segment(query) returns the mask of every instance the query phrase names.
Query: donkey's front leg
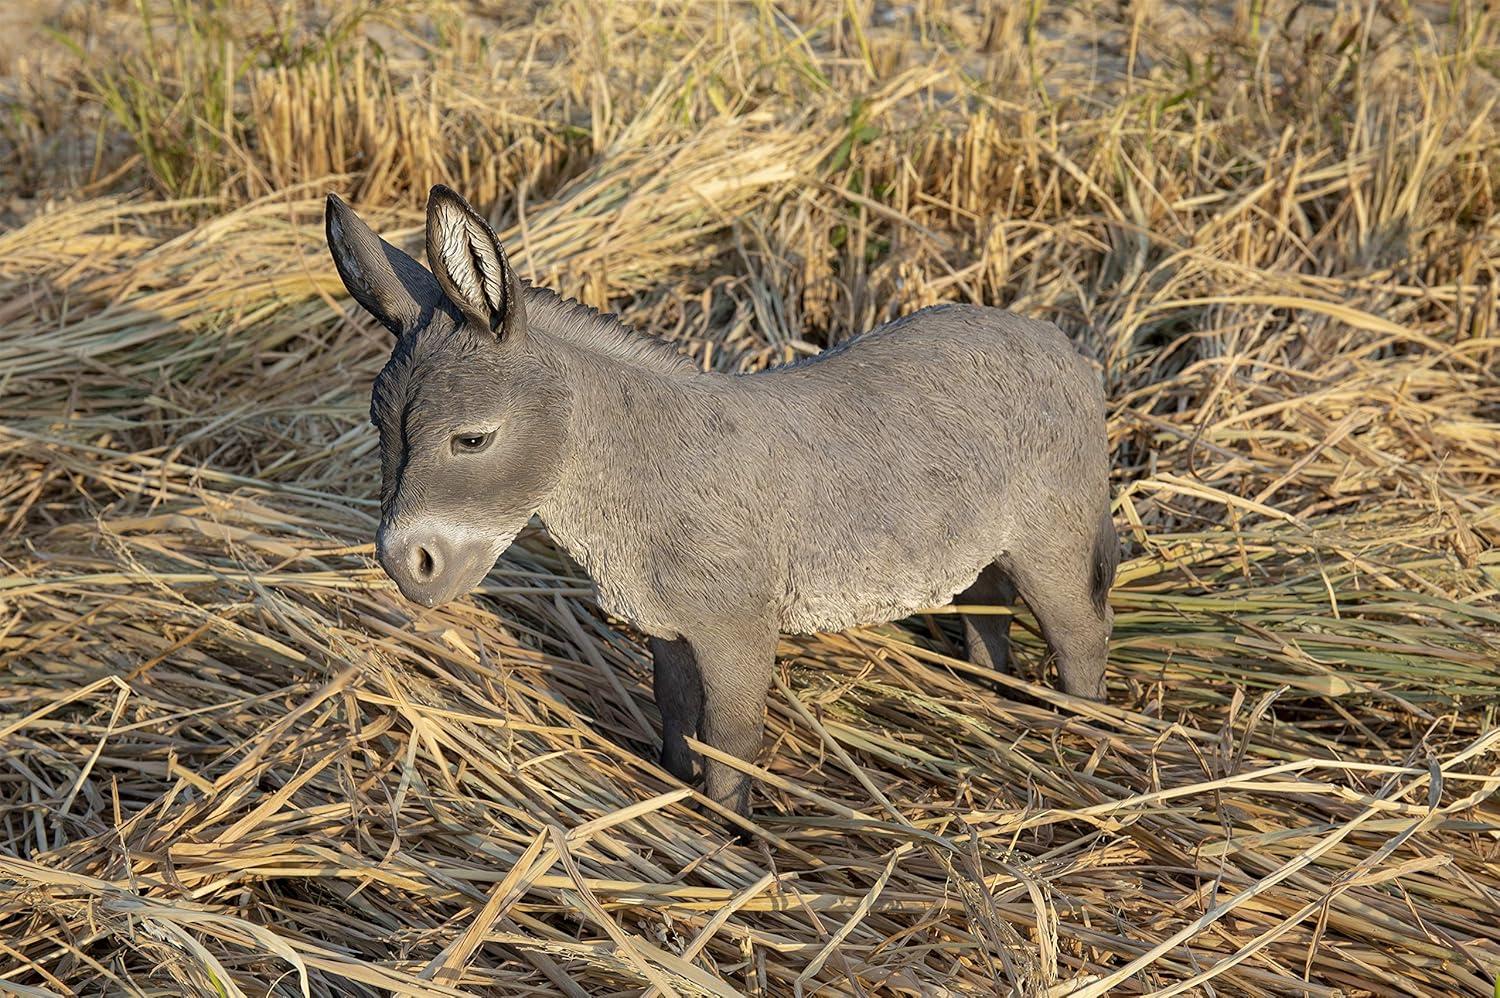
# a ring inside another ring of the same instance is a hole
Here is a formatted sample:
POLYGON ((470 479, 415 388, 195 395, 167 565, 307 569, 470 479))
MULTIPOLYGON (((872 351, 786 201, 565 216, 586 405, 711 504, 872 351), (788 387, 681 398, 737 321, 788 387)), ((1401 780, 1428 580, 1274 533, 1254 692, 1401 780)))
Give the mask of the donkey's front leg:
POLYGON ((693 779, 697 757, 688 747, 684 737, 699 737, 702 717, 703 692, 698 664, 691 646, 684 639, 670 640, 653 637, 650 642, 654 663, 654 694, 662 719, 663 740, 661 762, 666 770, 685 783, 693 779))
MULTIPOLYGON (((762 743, 765 704, 771 679, 778 634, 774 627, 736 625, 704 629, 701 633, 687 635, 699 665, 703 693, 701 737, 706 744, 745 761, 754 762, 762 743)), ((706 794, 714 800, 744 816, 749 814, 750 779, 726 764, 705 759, 706 794)))

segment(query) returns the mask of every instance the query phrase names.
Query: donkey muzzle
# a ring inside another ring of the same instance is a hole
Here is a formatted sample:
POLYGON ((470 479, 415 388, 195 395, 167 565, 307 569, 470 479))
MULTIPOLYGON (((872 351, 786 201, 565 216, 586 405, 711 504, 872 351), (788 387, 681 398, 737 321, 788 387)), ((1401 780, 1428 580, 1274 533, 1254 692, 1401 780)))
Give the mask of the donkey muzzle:
POLYGON ((435 607, 471 590, 482 580, 494 563, 495 555, 492 546, 462 532, 430 527, 395 527, 382 524, 377 536, 377 556, 387 574, 407 599, 428 607, 435 607))

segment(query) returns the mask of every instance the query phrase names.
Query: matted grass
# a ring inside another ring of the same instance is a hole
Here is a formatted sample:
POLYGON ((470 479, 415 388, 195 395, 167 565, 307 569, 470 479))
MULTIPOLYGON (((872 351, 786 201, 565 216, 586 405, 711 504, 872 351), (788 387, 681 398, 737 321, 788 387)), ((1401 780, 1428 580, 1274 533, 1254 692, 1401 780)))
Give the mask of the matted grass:
POLYGON ((16 27, 0 61, 8 228, 0 237, 0 991, 34 994, 946 994, 1485 995, 1500 967, 1500 208, 1500 16, 1476 4, 1320 8, 1257 1, 1196 14, 1174 5, 982 4, 336 3, 323 10, 231 0, 212 6, 121 6, 66 7, 16 27), (378 464, 364 413, 388 340, 348 303, 321 243, 321 192, 343 190, 382 228, 414 243, 425 186, 441 180, 490 205, 522 271, 671 339, 709 368, 744 371, 787 360, 934 300, 984 300, 1055 320, 1099 358, 1110 390, 1122 536, 1108 707, 1055 693, 1033 620, 1017 609, 1018 675, 988 675, 964 661, 948 609, 895 626, 783 642, 748 842, 735 843, 709 803, 658 769, 649 665, 637 635, 593 606, 587 581, 539 530, 527 532, 473 597, 430 612, 402 601, 372 559, 378 464))

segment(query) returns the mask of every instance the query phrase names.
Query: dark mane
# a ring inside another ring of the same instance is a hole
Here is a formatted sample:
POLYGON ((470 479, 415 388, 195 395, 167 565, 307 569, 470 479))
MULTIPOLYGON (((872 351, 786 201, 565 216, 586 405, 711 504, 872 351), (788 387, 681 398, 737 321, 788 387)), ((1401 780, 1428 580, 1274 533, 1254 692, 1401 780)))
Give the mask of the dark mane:
POLYGON ((638 332, 619 320, 615 315, 604 313, 571 299, 565 299, 550 289, 528 287, 526 293, 525 304, 529 326, 539 332, 565 340, 586 349, 602 353, 629 365, 662 373, 695 373, 698 369, 691 359, 675 350, 669 343, 638 332))

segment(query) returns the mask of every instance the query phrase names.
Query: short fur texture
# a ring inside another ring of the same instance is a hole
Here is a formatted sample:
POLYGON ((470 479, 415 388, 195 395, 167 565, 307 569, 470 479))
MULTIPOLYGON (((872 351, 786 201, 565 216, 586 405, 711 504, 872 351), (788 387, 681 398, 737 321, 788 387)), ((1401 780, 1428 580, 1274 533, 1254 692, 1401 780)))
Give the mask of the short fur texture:
MULTIPOLYGON (((1111 617, 1106 600, 1119 555, 1110 517, 1104 399, 1098 376, 1056 326, 983 306, 942 305, 920 310, 795 365, 740 377, 701 371, 666 347, 597 312, 520 283, 487 223, 454 192, 438 186, 429 201, 427 249, 434 274, 375 236, 344 203, 330 195, 327 231, 332 252, 351 295, 398 335, 391 360, 376 380, 371 402, 383 457, 380 560, 406 596, 432 606, 474 587, 534 512, 596 582, 600 605, 651 636, 666 769, 688 781, 699 763, 685 735, 749 760, 757 753, 778 633, 830 631, 896 619, 951 600, 1003 603, 1020 594, 1036 614, 1069 694, 1101 698, 1111 617)), ((975 662, 1006 669, 1008 616, 972 614, 964 625, 975 662)), ((749 783, 726 764, 706 765, 707 794, 741 813, 747 812, 749 783)))

